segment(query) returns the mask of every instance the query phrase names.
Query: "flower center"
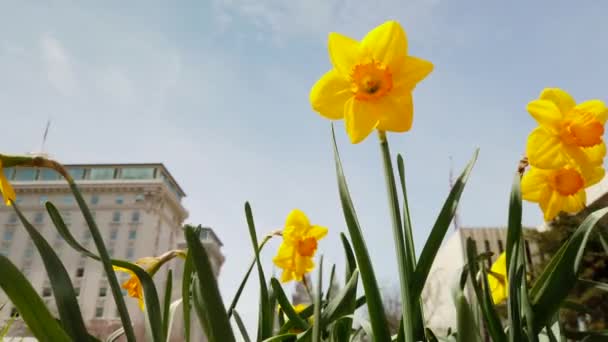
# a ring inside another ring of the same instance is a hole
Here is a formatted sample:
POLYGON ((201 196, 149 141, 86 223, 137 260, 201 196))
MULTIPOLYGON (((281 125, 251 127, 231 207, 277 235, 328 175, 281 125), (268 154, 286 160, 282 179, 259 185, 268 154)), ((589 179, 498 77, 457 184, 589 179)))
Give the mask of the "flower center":
POLYGON ((582 189, 584 188, 584 180, 580 174, 580 173, 575 170, 571 169, 557 169, 550 177, 550 183, 552 188, 559 193, 564 196, 574 195, 582 189))
POLYGON ((371 63, 359 64, 354 67, 351 77, 352 84, 351 89, 356 99, 365 101, 376 100, 387 94, 393 87, 392 75, 388 68, 382 66, 380 63, 372 61, 371 63))
POLYGON ((602 142, 602 137, 604 133, 604 127, 595 117, 592 113, 577 113, 574 119, 563 123, 559 133, 563 142, 569 145, 574 145, 582 147, 590 147, 598 144, 602 142))
POLYGON ((297 246, 297 250, 300 255, 307 257, 312 257, 314 254, 317 248, 317 240, 313 237, 309 237, 298 241, 297 246))

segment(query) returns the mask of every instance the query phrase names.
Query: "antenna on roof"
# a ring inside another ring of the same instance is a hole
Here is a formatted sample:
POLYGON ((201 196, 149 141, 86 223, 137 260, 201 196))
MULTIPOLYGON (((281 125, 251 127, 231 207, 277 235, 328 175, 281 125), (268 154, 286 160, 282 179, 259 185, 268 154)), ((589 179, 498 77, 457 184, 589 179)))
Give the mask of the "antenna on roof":
MULTIPOLYGON (((451 156, 449 157, 450 161, 449 181, 449 185, 451 191, 454 186, 453 165, 453 160, 451 156)), ((454 230, 457 231, 460 227, 459 217, 458 212, 458 208, 456 208, 453 219, 454 230)))
POLYGON ((28 153, 31 155, 44 157, 48 157, 48 155, 45 150, 47 137, 48 137, 49 127, 50 129, 51 120, 49 119, 48 118, 43 135, 42 141, 38 152, 34 152, 28 153))

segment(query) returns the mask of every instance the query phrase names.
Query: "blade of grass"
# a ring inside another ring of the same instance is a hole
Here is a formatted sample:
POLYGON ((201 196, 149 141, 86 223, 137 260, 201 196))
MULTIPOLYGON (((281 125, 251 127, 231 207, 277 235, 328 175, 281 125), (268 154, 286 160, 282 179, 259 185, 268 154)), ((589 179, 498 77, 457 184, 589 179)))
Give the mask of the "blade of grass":
POLYGON ((168 328, 165 335, 166 337, 166 342, 170 342, 171 341, 171 337, 173 326, 174 318, 178 308, 182 303, 182 299, 181 298, 176 300, 170 305, 169 310, 168 328))
POLYGON ((258 328, 258 336, 257 340, 262 340, 272 335, 272 318, 270 314, 269 295, 262 265, 259 259, 259 252, 257 234, 250 205, 247 201, 245 204, 245 209, 246 217, 252 244, 255 255, 255 258, 258 271, 258 275, 260 290, 260 302, 258 328))
POLYGON ((63 264, 53 249, 38 231, 24 216, 20 210, 17 204, 13 203, 13 207, 19 219, 39 252, 45 267, 55 299, 62 326, 72 339, 79 341, 87 341, 89 338, 72 283, 69 275, 63 264))
POLYGON ((414 253, 405 249, 405 238, 402 230, 403 226, 401 221, 399 200, 397 194, 395 180, 388 142, 384 132, 379 131, 380 143, 390 210, 393 235, 393 240, 395 244, 396 257, 398 266, 398 271, 400 283, 401 311, 403 323, 404 338, 405 342, 414 342, 414 321, 418 318, 413 316, 421 311, 413 309, 414 301, 412 298, 409 284, 413 281, 414 263, 411 257, 414 253))
POLYGON ((335 264, 333 264, 331 270, 330 275, 328 288, 326 292, 326 297, 325 301, 328 302, 333 294, 332 291, 333 286, 335 279, 335 268, 336 268, 335 264))
POLYGON ((169 321, 170 317, 169 314, 171 305, 172 285, 172 270, 168 270, 167 277, 165 283, 164 305, 163 316, 162 315, 163 321, 163 335, 167 337, 167 335, 169 328, 169 321))
POLYGON ((271 284, 273 288, 276 295, 277 300, 281 307, 282 311, 286 314, 289 319, 293 321, 297 329, 305 330, 309 328, 309 324, 303 319, 298 315, 286 295, 282 287, 279 282, 276 278, 271 278, 271 284))
POLYGON ((199 233, 200 229, 195 229, 191 226, 186 226, 185 230, 185 234, 188 247, 192 254, 193 265, 199 279, 205 279, 198 282, 202 303, 204 303, 207 314, 210 324, 210 330, 207 335, 211 341, 218 342, 234 342, 235 338, 228 319, 213 270, 206 251, 200 240, 199 233))
POLYGON ((183 269, 182 286, 182 308, 184 328, 184 338, 185 342, 190 342, 190 336, 191 310, 192 300, 191 296, 192 280, 193 271, 192 256, 189 250, 186 256, 183 269))
POLYGON ((42 342, 70 342, 72 340, 59 323, 51 314, 40 297, 28 281, 8 258, 0 254, 0 270, 2 270, 2 275, 0 278, 0 286, 15 307, 33 335, 42 342))
POLYGON ((478 328, 475 324, 475 320, 469 304, 464 294, 463 289, 466 284, 468 273, 468 268, 464 267, 457 282, 452 288, 452 298, 456 307, 457 329, 458 333, 457 338, 457 342, 479 342, 478 328))
POLYGON ((234 315, 234 319, 237 324, 238 327, 244 342, 249 342, 251 341, 248 334, 246 329, 240 316, 236 310, 233 310, 234 315))
POLYGON ((318 271, 317 276, 317 284, 315 293, 314 298, 314 314, 312 342, 321 342, 321 309, 323 281, 322 275, 323 269, 323 256, 321 255, 319 259, 318 271))
POLYGON ((336 143, 334 130, 332 125, 332 138, 339 192, 341 202, 346 223, 348 228, 361 277, 364 290, 366 295, 371 324, 375 337, 379 341, 388 341, 391 337, 388 329, 386 317, 382 304, 382 300, 373 268, 369 255, 348 189, 345 178, 336 143))
POLYGON ((507 277, 510 273, 511 269, 510 265, 511 261, 516 260, 511 257, 514 247, 520 240, 522 232, 522 215, 521 182, 521 177, 519 173, 515 173, 512 186, 509 206, 507 240, 506 252, 507 268, 507 277))

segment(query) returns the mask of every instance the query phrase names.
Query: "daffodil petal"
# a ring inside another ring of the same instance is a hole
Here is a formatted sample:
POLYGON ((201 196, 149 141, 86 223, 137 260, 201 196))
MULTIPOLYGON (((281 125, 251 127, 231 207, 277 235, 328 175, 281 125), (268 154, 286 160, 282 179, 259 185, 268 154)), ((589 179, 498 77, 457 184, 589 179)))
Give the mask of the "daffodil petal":
POLYGON ((524 174, 521 180, 521 188, 522 198, 525 200, 538 203, 546 192, 550 190, 547 183, 547 173, 534 167, 531 168, 524 174))
POLYGON ((598 121, 599 121, 603 124, 605 124, 608 118, 608 108, 603 101, 599 100, 589 100, 579 104, 575 107, 575 111, 585 112, 589 112, 594 114, 598 121))
POLYGON ((397 93, 405 93, 410 92, 414 89, 416 85, 432 72, 434 66, 431 62, 412 56, 406 56, 405 61, 399 72, 394 74, 394 87, 393 91, 397 93))
POLYGON ((543 100, 547 100, 553 102, 559 109, 563 116, 564 115, 571 111, 576 105, 576 103, 572 96, 563 90, 558 88, 545 88, 541 93, 539 99, 543 100))
POLYGON ((378 110, 374 103, 363 101, 358 101, 354 99, 350 99, 347 103, 345 109, 345 124, 346 130, 350 139, 351 143, 356 144, 365 139, 378 125, 380 117, 378 110))
POLYGON ((282 273, 281 278, 281 282, 284 283, 294 280, 294 275, 292 271, 290 270, 284 270, 282 273))
POLYGON ((16 194, 12 186, 9 182, 4 175, 4 174, 0 168, 0 192, 2 195, 4 199, 6 205, 10 206, 11 204, 11 200, 13 203, 16 199, 16 194))
POLYGON ((303 255, 296 254, 295 261, 295 267, 294 271, 296 280, 301 280, 303 276, 304 275, 314 269, 314 263, 311 257, 301 256, 303 255))
POLYGON ((586 191, 582 190, 573 195, 564 197, 563 205, 562 210, 565 212, 574 214, 579 212, 585 207, 586 201, 586 191))
POLYGON ((601 143, 591 147, 585 148, 583 150, 587 157, 590 163, 594 165, 599 165, 603 164, 603 161, 606 155, 606 144, 603 142, 601 143))
POLYGON ((554 219, 558 215, 562 209, 564 205, 564 197, 557 192, 553 191, 547 200, 542 201, 539 203, 544 214, 545 221, 550 221, 554 219))
POLYGON ((564 155, 563 145, 559 137, 553 134, 545 128, 541 126, 533 130, 529 135, 526 148, 526 154, 531 165, 543 169, 555 169, 564 166, 568 161, 567 156, 564 155))
POLYGON ((310 102, 313 109, 326 118, 334 120, 341 119, 344 117, 344 111, 345 103, 353 96, 350 87, 350 83, 334 69, 332 69, 321 77, 312 88, 310 94, 310 102))
POLYGON ((344 77, 349 77, 360 56, 359 42, 351 38, 338 33, 333 32, 329 34, 328 43, 329 56, 333 66, 338 72, 338 73, 344 77))
POLYGON ((297 209, 293 209, 288 215, 285 223, 286 227, 288 226, 305 227, 309 227, 310 223, 306 215, 301 210, 297 209))
POLYGON ((407 54, 407 40, 405 32, 399 23, 395 21, 388 21, 375 28, 366 35, 361 42, 361 47, 366 53, 370 53, 374 60, 378 61, 382 64, 389 67, 390 70, 396 73, 403 67, 405 58, 407 54))
POLYGON ((273 259, 273 263, 278 267, 284 269, 288 269, 293 267, 293 259, 295 255, 295 251, 294 246, 287 244, 283 242, 280 246, 276 256, 273 259))
POLYGON ((601 167, 582 168, 582 173, 583 177, 585 180, 585 187, 588 187, 598 183, 600 181, 604 178, 605 174, 605 170, 604 168, 600 166, 601 167))
POLYGON ((413 100, 411 94, 406 94, 400 97, 392 96, 388 96, 380 100, 383 104, 380 108, 380 110, 383 114, 377 127, 379 130, 395 132, 405 132, 411 129, 413 121, 413 100))
POLYGON ((561 120, 563 116, 558 107, 554 102, 546 100, 533 100, 528 104, 527 109, 531 115, 538 123, 540 125, 550 130, 556 134, 559 130, 559 125, 561 120))
POLYGON ((326 236, 328 232, 328 228, 322 226, 314 225, 308 230, 307 235, 313 237, 317 240, 319 240, 326 236))

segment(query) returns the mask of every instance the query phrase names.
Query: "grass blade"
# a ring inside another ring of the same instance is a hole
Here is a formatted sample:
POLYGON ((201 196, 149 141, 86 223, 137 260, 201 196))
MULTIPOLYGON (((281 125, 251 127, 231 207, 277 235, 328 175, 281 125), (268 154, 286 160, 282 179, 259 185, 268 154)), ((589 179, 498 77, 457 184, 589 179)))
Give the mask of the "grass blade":
POLYGON ((328 302, 333 294, 332 292, 333 286, 335 279, 335 271, 336 267, 335 264, 333 264, 331 270, 330 275, 328 288, 326 294, 326 300, 324 301, 328 302))
POLYGON ((418 262, 416 266, 414 280, 412 284, 412 298, 418 299, 421 295, 432 265, 439 249, 456 211, 459 200, 478 156, 479 150, 476 150, 472 158, 456 181, 449 194, 434 225, 422 251, 418 262))
POLYGON ((38 231, 24 216, 15 203, 13 203, 13 207, 19 218, 40 254, 46 270, 55 299, 62 326, 72 339, 79 341, 86 341, 90 339, 84 323, 73 286, 68 273, 63 264, 53 249, 38 231))
POLYGON ((184 263, 183 275, 182 280, 182 308, 184 328, 184 338, 185 342, 190 342, 190 333, 191 311, 192 300, 191 296, 192 280, 193 269, 192 258, 190 251, 188 251, 184 263))
POLYGON ((170 342, 174 319, 177 309, 182 303, 182 299, 181 298, 176 300, 170 305, 168 315, 168 328, 165 335, 166 337, 166 342, 170 342))
POLYGON ((400 207, 398 198, 388 142, 384 132, 380 132, 380 142, 389 204, 396 255, 400 283, 401 307, 403 323, 404 338, 405 342, 414 342, 414 326, 415 314, 421 311, 413 308, 414 302, 412 298, 409 285, 412 281, 414 269, 414 262, 411 258, 413 251, 406 250, 404 237, 400 213, 400 207))
POLYGON ((530 295, 535 316, 535 332, 539 332, 550 320, 577 281, 577 277, 579 270, 580 260, 590 236, 593 232, 598 221, 608 213, 608 208, 604 208, 591 213, 581 224, 566 243, 562 246, 550 261, 534 284, 531 290, 530 295))
POLYGON ((271 284, 273 288, 276 295, 276 298, 281 307, 282 310, 289 319, 294 322, 295 327, 302 330, 305 330, 309 328, 309 324, 303 319, 298 315, 286 295, 282 287, 279 282, 276 278, 271 278, 271 284))
POLYGON ((352 274, 357 268, 355 257, 348 239, 344 233, 340 233, 340 236, 344 250, 345 254, 345 263, 346 261, 345 270, 345 281, 347 281, 351 278, 352 274))
POLYGON ((249 342, 251 341, 244 325, 240 316, 236 310, 233 310, 234 316, 234 318, 236 322, 244 342, 249 342))
POLYGON ((358 271, 355 270, 348 282, 328 304, 323 311, 321 318, 325 325, 329 324, 339 317, 346 315, 353 314, 355 309, 356 292, 358 281, 358 271))
POLYGON ((200 291, 201 300, 205 307, 210 324, 210 330, 207 335, 212 342, 234 342, 235 338, 229 322, 216 280, 207 253, 200 240, 199 233, 200 230, 190 226, 185 226, 185 234, 189 250, 192 254, 193 265, 199 279, 204 279, 204 281, 198 281, 198 287, 200 291))
POLYGON ((163 336, 169 336, 167 335, 169 328, 169 321, 170 317, 169 314, 171 305, 172 285, 172 270, 168 270, 167 277, 165 283, 164 309, 163 310, 163 336))
POLYGON ((511 270, 510 263, 514 260, 511 256, 515 245, 520 241, 522 233, 522 210, 521 187, 520 185, 521 181, 521 177, 519 173, 515 173, 510 198, 508 220, 507 243, 506 249, 507 271, 507 275, 509 275, 511 270))
POLYGON ((468 268, 464 267, 458 282, 452 287, 452 297, 456 307, 457 327, 458 334, 457 339, 458 342, 479 342, 480 339, 478 334, 479 330, 475 324, 475 320, 469 304, 464 294, 463 289, 466 284, 468 273, 468 268))
POLYGON ((0 270, 2 270, 2 275, 0 278, 0 286, 17 309, 20 315, 34 336, 41 341, 46 342, 68 342, 73 341, 63 329, 57 320, 51 314, 38 294, 27 280, 11 262, 8 258, 0 255, 0 270))
POLYGON ((312 342, 321 342, 321 313, 322 291, 322 286, 323 280, 322 276, 323 266, 323 256, 321 255, 319 260, 317 280, 317 285, 314 298, 314 314, 313 331, 313 335, 312 342))
POLYGON ((375 275, 368 252, 348 189, 338 151, 335 139, 335 134, 332 125, 332 138, 340 198, 346 223, 353 246, 354 252, 361 275, 362 284, 366 295, 371 324, 375 337, 379 341, 389 341, 391 337, 387 325, 386 316, 382 304, 382 300, 375 275))
POLYGON ((264 273, 263 268, 259 259, 259 255, 260 251, 258 247, 257 236, 251 208, 248 202, 245 205, 245 209, 246 217, 252 244, 254 250, 256 263, 258 271, 258 275, 260 290, 260 301, 258 329, 258 336, 257 340, 262 340, 272 335, 272 324, 271 309, 269 303, 269 295, 264 273))

